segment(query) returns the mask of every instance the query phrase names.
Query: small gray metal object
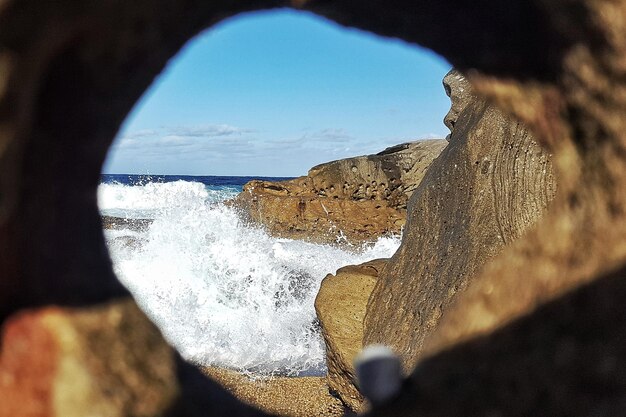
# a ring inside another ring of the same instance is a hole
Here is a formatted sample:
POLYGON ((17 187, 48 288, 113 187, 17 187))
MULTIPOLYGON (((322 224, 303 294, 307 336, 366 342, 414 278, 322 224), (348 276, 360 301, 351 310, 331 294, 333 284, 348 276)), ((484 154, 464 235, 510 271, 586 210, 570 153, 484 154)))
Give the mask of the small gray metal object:
POLYGON ((400 362, 397 356, 387 347, 383 345, 371 345, 364 348, 355 359, 354 364, 360 391, 374 406, 381 405, 392 399, 399 393, 402 383, 402 375, 400 362))

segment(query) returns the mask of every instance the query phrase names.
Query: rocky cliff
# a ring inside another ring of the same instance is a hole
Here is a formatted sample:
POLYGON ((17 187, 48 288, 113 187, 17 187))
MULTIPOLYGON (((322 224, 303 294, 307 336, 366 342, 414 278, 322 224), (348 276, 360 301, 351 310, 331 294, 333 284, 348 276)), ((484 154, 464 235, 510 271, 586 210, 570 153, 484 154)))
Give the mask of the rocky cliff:
POLYGON ((377 154, 344 159, 323 164, 313 167, 306 176, 283 182, 252 181, 245 185, 242 193, 234 200, 247 220, 263 225, 271 233, 277 236, 329 243, 341 241, 356 243, 375 240, 382 235, 399 233, 405 222, 407 200, 422 179, 428 167, 446 145, 445 140, 427 140, 396 145, 377 154))
POLYGON ((450 144, 434 162, 410 200, 408 219, 401 246, 381 274, 370 298, 365 323, 365 344, 382 343, 392 347, 401 355, 407 372, 419 359, 425 337, 434 330, 448 307, 467 286, 487 261, 520 236, 538 220, 555 194, 556 186, 549 154, 543 151, 526 128, 483 100, 474 96, 468 82, 455 70, 444 78, 444 85, 452 101, 451 110, 444 121, 451 129, 450 144))
POLYGON ((381 343, 392 347, 400 355, 408 373, 420 356, 424 339, 437 328, 440 319, 457 295, 464 290, 486 261, 517 238, 541 216, 554 195, 556 186, 549 155, 540 148, 527 129, 474 95, 469 83, 458 71, 452 71, 443 79, 444 87, 451 100, 451 108, 443 122, 452 130, 448 138, 450 144, 432 164, 410 200, 407 223, 400 249, 384 267, 366 269, 367 264, 337 270, 337 276, 327 276, 323 282, 315 305, 326 341, 329 372, 329 384, 352 409, 359 410, 363 399, 358 392, 352 362, 356 351, 368 344, 381 343), (345 332, 352 332, 350 339, 345 332))

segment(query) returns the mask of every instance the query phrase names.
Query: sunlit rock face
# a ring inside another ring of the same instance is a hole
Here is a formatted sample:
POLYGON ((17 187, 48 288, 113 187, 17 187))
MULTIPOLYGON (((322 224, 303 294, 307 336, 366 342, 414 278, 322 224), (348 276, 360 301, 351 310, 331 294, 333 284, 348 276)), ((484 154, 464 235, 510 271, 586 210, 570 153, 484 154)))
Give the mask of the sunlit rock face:
POLYGON ((377 259, 358 265, 352 265, 341 268, 334 274, 328 274, 322 282, 315 303, 316 312, 319 320, 326 346, 326 351, 328 370, 328 383, 331 390, 346 404, 354 411, 362 410, 364 399, 357 386, 356 372, 354 368, 354 361, 357 355, 363 348, 363 324, 368 300, 379 275, 387 263, 387 259, 377 259))
POLYGON ((451 110, 445 120, 452 129, 449 145, 433 163, 409 203, 408 220, 401 246, 380 276, 369 302, 365 326, 365 344, 381 343, 393 347, 401 356, 407 373, 419 359, 424 340, 436 327, 449 306, 476 276, 485 263, 518 238, 541 217, 555 193, 555 181, 549 156, 537 143, 527 128, 473 94, 469 84, 458 72, 453 71, 444 78, 444 85, 451 98, 451 110))
POLYGON ((338 243, 360 244, 374 241, 382 236, 400 233, 406 221, 406 206, 408 198, 417 187, 432 162, 447 144, 445 140, 426 140, 402 144, 387 149, 377 154, 343 159, 322 164, 311 168, 306 176, 287 181, 275 182, 254 180, 245 185, 243 191, 234 202, 246 219, 261 225, 272 234, 276 236, 326 243, 338 243))
POLYGON ((520 123, 507 117, 477 97, 464 77, 454 69, 444 79, 444 86, 451 99, 451 109, 445 120, 451 128, 450 144, 432 165, 410 203, 409 218, 401 248, 388 265, 396 270, 383 269, 384 263, 343 268, 323 281, 316 302, 316 310, 321 323, 326 344, 330 387, 354 410, 360 409, 363 399, 355 385, 355 377, 352 361, 359 349, 368 344, 383 343, 404 354, 405 370, 409 371, 419 356, 415 350, 427 335, 435 329, 439 319, 458 292, 463 290, 486 261, 524 233, 545 210, 555 191, 555 182, 549 158, 520 123), (381 292, 387 302, 381 303, 381 292), (366 309, 368 320, 364 328, 366 309))

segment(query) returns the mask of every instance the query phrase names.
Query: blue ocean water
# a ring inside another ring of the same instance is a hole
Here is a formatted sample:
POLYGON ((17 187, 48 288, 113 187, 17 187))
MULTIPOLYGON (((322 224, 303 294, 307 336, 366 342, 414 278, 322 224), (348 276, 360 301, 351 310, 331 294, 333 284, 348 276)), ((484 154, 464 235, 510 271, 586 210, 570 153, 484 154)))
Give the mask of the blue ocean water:
POLYGON ((188 360, 207 366, 216 366, 264 374, 311 375, 325 373, 325 351, 314 309, 314 301, 323 278, 343 266, 391 256, 400 244, 400 236, 381 238, 374 244, 349 250, 335 245, 322 245, 270 236, 262 227, 247 223, 233 206, 222 203, 236 196, 251 177, 112 175, 103 175, 98 191, 98 201, 101 214, 129 218, 145 218, 153 220, 146 230, 121 229, 104 230, 116 274, 170 342, 188 360))
POLYGON ((291 179, 294 177, 274 177, 252 176, 200 176, 178 175, 160 175, 138 174, 101 174, 101 183, 106 184, 114 184, 114 183, 133 186, 141 186, 150 183, 166 183, 178 181, 195 182, 201 183, 208 187, 216 189, 231 189, 237 192, 241 191, 244 184, 254 179, 272 181, 279 181, 291 179))

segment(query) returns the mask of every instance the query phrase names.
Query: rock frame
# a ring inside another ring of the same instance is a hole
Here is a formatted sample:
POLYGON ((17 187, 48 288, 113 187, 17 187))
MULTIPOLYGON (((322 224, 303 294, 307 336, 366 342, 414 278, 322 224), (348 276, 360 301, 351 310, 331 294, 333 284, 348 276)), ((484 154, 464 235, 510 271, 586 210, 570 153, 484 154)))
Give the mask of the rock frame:
POLYGON ((543 146, 553 154, 559 190, 546 218, 492 261, 443 319, 440 332, 425 347, 430 357, 419 363, 400 398, 388 409, 373 409, 372 415, 560 415, 622 415, 626 407, 625 347, 626 319, 621 308, 626 297, 626 69, 626 4, 622 1, 600 0, 423 1, 339 0, 256 1, 138 0, 133 2, 2 0, 0 4, 0 319, 3 323, 0 398, 12 398, 0 415, 82 415, 85 407, 112 411, 108 415, 258 415, 257 411, 242 405, 184 361, 161 340, 112 273, 95 200, 101 164, 119 126, 141 94, 186 41, 204 29, 236 13, 280 7, 302 8, 347 25, 432 48, 466 74, 477 92, 529 126, 543 146), (76 371, 90 387, 76 403, 61 382, 72 376, 76 371), (164 361, 160 375, 148 378, 141 352, 149 348, 164 361), (96 340, 119 340, 119 350, 109 355, 96 340), (133 337, 124 338, 128 330, 120 316, 132 321, 133 337), (150 408, 153 393, 167 400, 150 408), (112 374, 109 364, 126 364, 112 374), (29 343, 30 351, 19 350, 20 343, 29 343), (523 368, 509 366, 522 360, 523 368), (69 333, 75 342, 66 344, 69 333))

